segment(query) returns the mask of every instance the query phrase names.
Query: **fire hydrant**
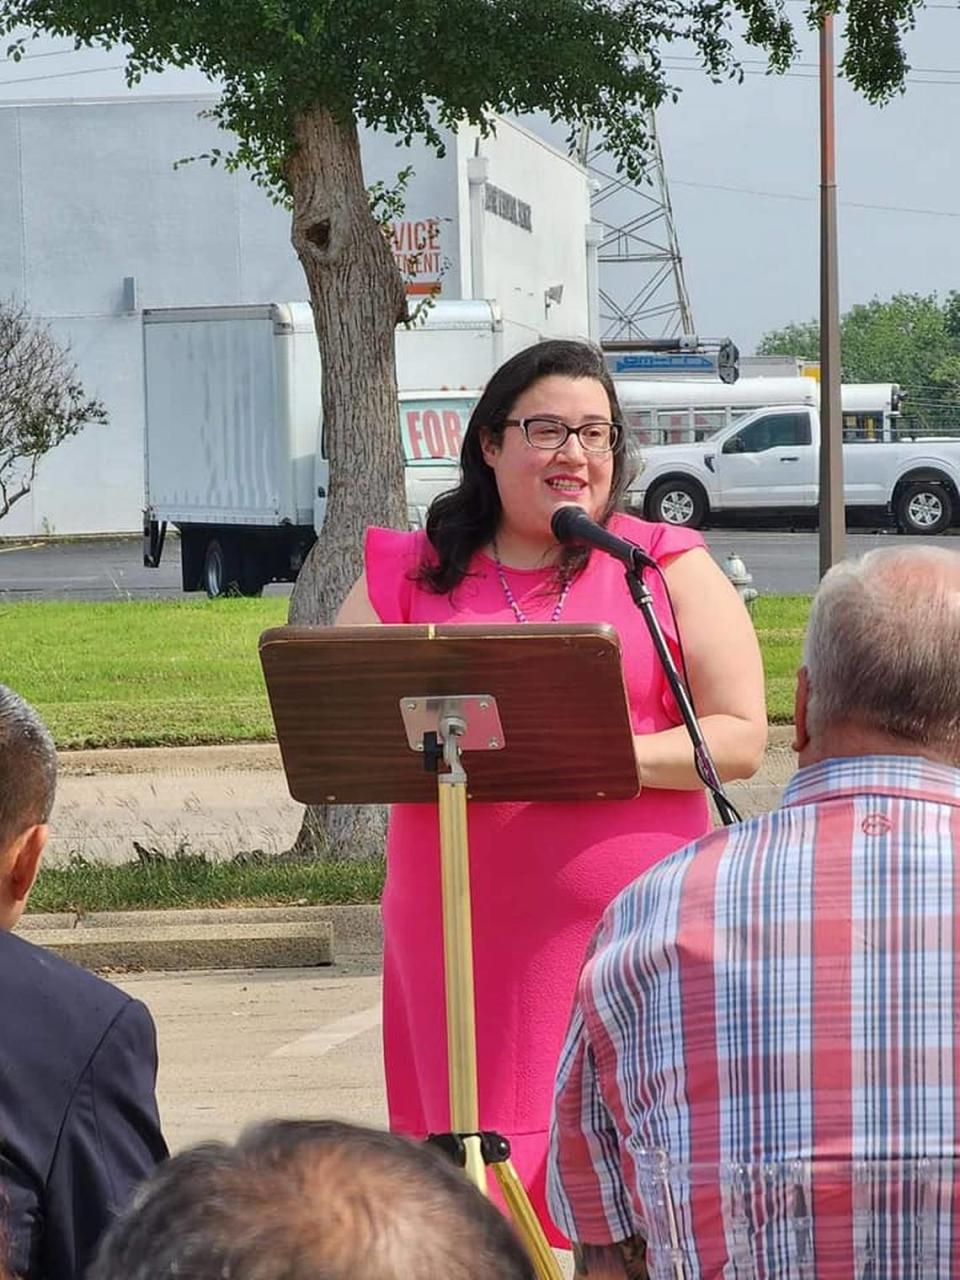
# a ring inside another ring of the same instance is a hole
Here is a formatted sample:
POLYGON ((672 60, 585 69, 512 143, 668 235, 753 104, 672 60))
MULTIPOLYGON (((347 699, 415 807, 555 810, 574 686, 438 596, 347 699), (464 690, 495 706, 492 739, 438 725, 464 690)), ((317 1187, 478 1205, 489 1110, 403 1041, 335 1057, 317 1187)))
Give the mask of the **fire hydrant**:
POLYGON ((758 596, 758 592, 752 585, 753 580, 752 575, 748 572, 742 559, 735 552, 731 552, 726 558, 724 568, 726 575, 737 591, 746 606, 749 607, 758 596))

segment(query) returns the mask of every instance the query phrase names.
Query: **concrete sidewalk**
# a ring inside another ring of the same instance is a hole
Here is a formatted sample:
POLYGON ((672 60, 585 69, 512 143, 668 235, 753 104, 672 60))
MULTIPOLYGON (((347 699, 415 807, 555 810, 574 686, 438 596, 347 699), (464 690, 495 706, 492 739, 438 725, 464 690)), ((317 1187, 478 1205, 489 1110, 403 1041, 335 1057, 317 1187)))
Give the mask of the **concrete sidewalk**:
POLYGON ((89 913, 27 913, 16 930, 34 944, 46 946, 76 963, 101 971, 179 971, 193 969, 261 969, 318 967, 337 963, 379 968, 382 956, 382 933, 379 908, 376 904, 336 906, 154 910, 89 913))
POLYGON ((276 744, 245 744, 236 746, 77 751, 60 753, 61 772, 47 855, 48 866, 61 864, 75 853, 92 860, 116 863, 137 859, 137 847, 169 855, 186 850, 220 860, 257 849, 275 855, 290 847, 299 829, 303 807, 290 798, 276 744))
MULTIPOLYGON (((246 744, 237 746, 78 751, 61 753, 61 774, 47 857, 48 865, 61 865, 74 853, 89 859, 117 863, 138 858, 137 847, 169 855, 187 850, 215 859, 228 859, 242 852, 262 851, 276 855, 290 847, 299 829, 303 807, 289 797, 278 748, 273 744, 246 744)), ((795 766, 790 727, 774 726, 762 768, 751 782, 730 784, 729 796, 745 816, 772 809, 795 766)))

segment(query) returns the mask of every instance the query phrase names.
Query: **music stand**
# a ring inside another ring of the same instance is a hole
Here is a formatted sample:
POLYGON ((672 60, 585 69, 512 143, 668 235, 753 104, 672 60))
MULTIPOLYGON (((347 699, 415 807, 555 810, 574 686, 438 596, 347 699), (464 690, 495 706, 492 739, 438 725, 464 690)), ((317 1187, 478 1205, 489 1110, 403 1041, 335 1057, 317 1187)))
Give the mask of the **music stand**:
POLYGON ((482 1130, 478 1107, 467 801, 626 799, 638 794, 639 781, 617 635, 609 625, 427 625, 344 627, 287 626, 268 630, 260 639, 260 654, 290 793, 304 804, 438 802, 439 814, 451 1133, 430 1137, 452 1154, 480 1189, 486 1189, 485 1165, 491 1164, 541 1280, 560 1280, 557 1262, 509 1159, 509 1143, 502 1135, 482 1130), (470 756, 468 780, 463 754, 470 756))

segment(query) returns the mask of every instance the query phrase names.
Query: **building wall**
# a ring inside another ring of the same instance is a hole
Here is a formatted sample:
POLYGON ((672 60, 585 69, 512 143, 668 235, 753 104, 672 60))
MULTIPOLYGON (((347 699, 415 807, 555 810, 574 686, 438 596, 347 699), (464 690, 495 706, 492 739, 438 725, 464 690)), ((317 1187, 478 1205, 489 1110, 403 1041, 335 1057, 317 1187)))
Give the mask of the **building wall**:
MULTIPOLYGON (((226 145, 221 131, 198 115, 214 98, 203 96, 0 104, 0 172, 11 179, 0 183, 0 297, 16 296, 63 341, 69 343, 86 390, 106 402, 109 425, 89 428, 42 460, 33 492, 0 521, 0 536, 137 530, 143 501, 143 366, 141 308, 257 303, 306 299, 306 285, 290 239, 289 214, 271 203, 248 175, 196 162, 174 169, 176 160, 226 145), (125 310, 123 278, 136 280, 136 306, 125 310)), ((533 234, 491 213, 484 216, 482 231, 487 295, 500 303, 513 349, 544 334, 587 332, 584 251, 587 193, 584 172, 524 130, 506 123, 479 147, 489 158, 490 181, 530 205, 533 234), (563 303, 545 310, 543 290, 556 283, 564 284, 563 303)), ((422 144, 399 148, 385 135, 367 134, 363 140, 366 178, 393 185, 398 171, 410 163, 416 172, 407 189, 405 219, 415 223, 436 218, 443 262, 441 297, 468 297, 471 277, 467 159, 477 145, 473 130, 448 139, 443 159, 422 144)))
POLYGON ((411 285, 419 285, 443 298, 469 298, 469 247, 465 256, 461 250, 459 227, 463 213, 457 176, 458 160, 456 138, 450 130, 439 129, 446 146, 443 157, 418 139, 404 145, 388 134, 366 130, 361 133, 361 148, 365 178, 369 185, 379 181, 394 189, 401 170, 414 170, 403 189, 404 211, 401 217, 392 220, 395 259, 411 285), (426 238, 424 253, 415 264, 410 264, 411 249, 426 238))
POLYGON ((289 215, 272 205, 245 174, 229 174, 202 161, 174 169, 176 160, 223 144, 217 128, 197 115, 212 99, 132 99, 119 101, 44 103, 0 106, 0 170, 14 179, 0 185, 0 296, 16 295, 70 347, 87 391, 106 402, 110 425, 88 428, 43 459, 32 494, 17 504, 0 524, 0 535, 137 530, 143 503, 143 415, 142 328, 139 314, 123 311, 123 277, 135 278, 138 307, 253 302, 266 296, 302 298, 306 286, 289 238, 289 215))
MULTIPOLYGON (((463 129, 460 138, 461 156, 476 153, 487 159, 487 189, 482 224, 483 294, 498 301, 506 317, 527 329, 531 343, 541 336, 586 335, 588 310, 585 236, 590 217, 587 178, 583 168, 519 125, 501 120, 494 135, 481 139, 475 129, 463 129), (503 195, 512 216, 514 202, 524 204, 529 212, 529 228, 490 207, 503 203, 503 195), (546 303, 545 290, 558 285, 563 287, 561 302, 546 303)), ((460 172, 466 175, 465 159, 460 172)))

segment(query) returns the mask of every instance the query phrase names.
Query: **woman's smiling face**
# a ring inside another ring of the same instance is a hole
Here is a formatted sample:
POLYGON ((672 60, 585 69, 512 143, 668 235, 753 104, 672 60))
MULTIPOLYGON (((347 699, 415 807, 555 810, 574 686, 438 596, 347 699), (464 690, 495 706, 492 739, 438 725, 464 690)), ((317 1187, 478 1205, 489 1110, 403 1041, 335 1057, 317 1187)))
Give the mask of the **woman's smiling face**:
MULTIPOLYGON (((494 472, 502 509, 499 532, 527 542, 553 543, 550 522, 557 507, 575 502, 595 520, 601 517, 610 497, 614 466, 614 453, 587 452, 574 434, 555 450, 529 446, 520 426, 506 426, 499 441, 484 433, 482 447, 484 459, 494 472)), ((611 419, 611 407, 606 390, 598 379, 549 375, 533 383, 517 398, 507 416, 509 420, 527 419, 541 415, 562 420, 569 428, 611 419)))

